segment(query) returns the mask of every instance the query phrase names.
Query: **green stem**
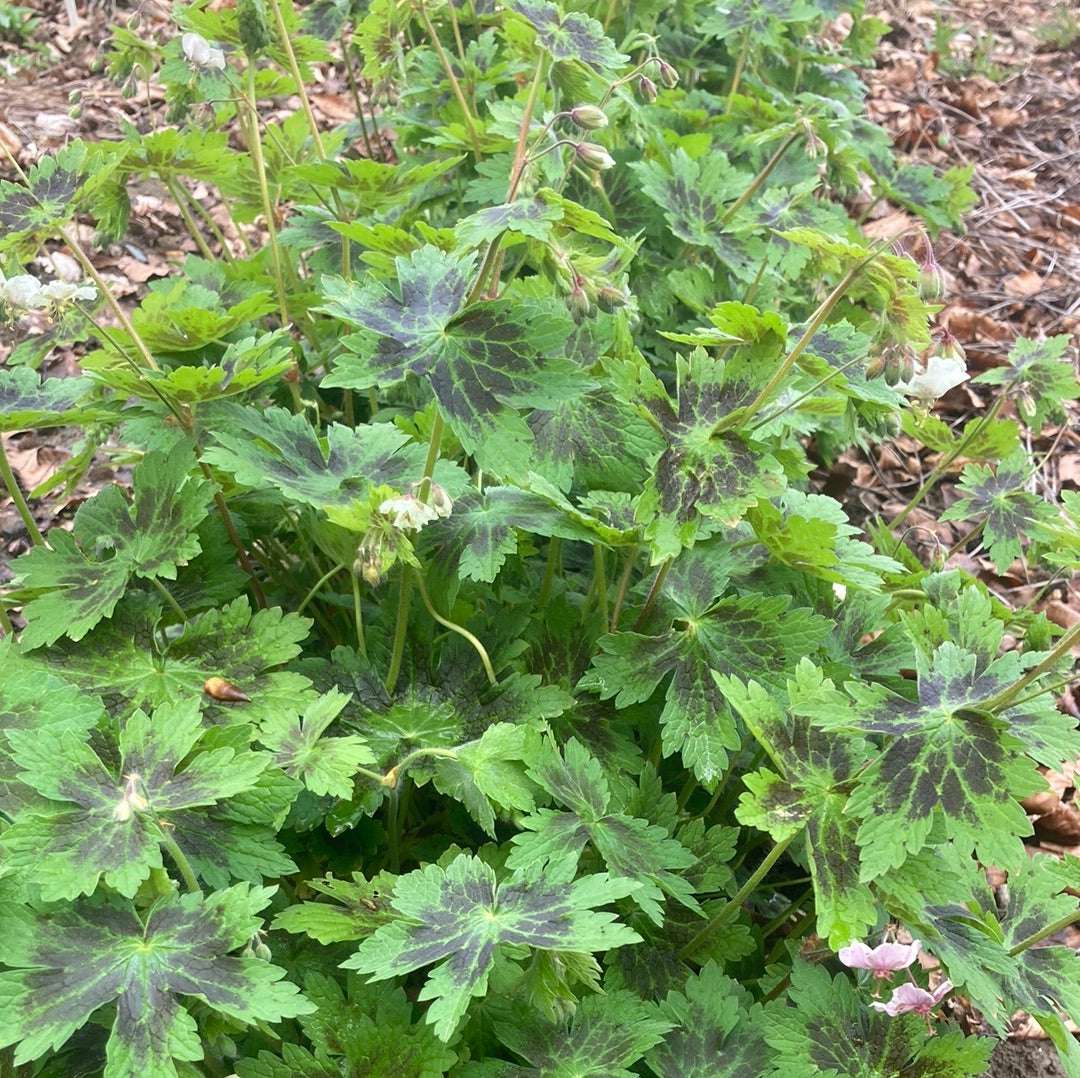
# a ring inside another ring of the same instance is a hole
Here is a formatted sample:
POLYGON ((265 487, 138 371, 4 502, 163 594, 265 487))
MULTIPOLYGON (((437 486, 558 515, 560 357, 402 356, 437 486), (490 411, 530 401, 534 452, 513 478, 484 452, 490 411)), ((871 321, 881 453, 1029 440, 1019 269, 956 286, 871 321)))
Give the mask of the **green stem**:
POLYGON ((744 424, 755 415, 764 404, 768 403, 832 310, 858 275, 883 252, 875 251, 850 268, 837 285, 819 306, 811 318, 803 334, 763 388, 749 405, 732 413, 729 419, 718 424, 713 433, 717 433, 737 424, 744 424))
POLYGON ((159 823, 161 833, 159 841, 174 863, 188 891, 194 893, 201 893, 201 887, 189 861, 175 840, 165 831, 164 826, 159 823))
POLYGON ((801 130, 796 130, 789 135, 777 149, 739 197, 725 212, 721 218, 718 227, 722 228, 737 214, 740 209, 750 201, 765 182, 776 167, 792 144, 804 134, 801 130))
POLYGON ((359 580, 355 572, 350 573, 352 585, 354 620, 358 651, 362 656, 367 657, 366 639, 364 631, 361 596, 359 580))
POLYGON ((864 361, 865 357, 859 356, 836 368, 813 384, 809 389, 775 411, 763 417, 749 428, 750 434, 762 426, 773 421, 799 405, 802 401, 815 394, 835 377, 864 361))
POLYGON ((86 253, 73 236, 66 229, 58 228, 58 235, 72 251, 85 272, 97 287, 125 333, 129 336, 145 365, 156 372, 159 368, 148 347, 135 329, 126 313, 94 266, 86 253))
POLYGON ((483 155, 479 136, 470 107, 454 71, 450 60, 429 17, 424 3, 420 0, 415 6, 424 24, 426 31, 463 114, 465 125, 477 159, 483 155))
POLYGON ((176 179, 159 172, 159 176, 169 191, 178 208, 179 213, 191 237, 195 243, 201 255, 208 261, 216 261, 216 257, 211 250, 197 224, 192 216, 188 205, 180 190, 176 179))
POLYGON ((296 86, 302 109, 306 117, 313 141, 320 158, 326 160, 326 153, 319 128, 313 112, 289 33, 285 23, 279 0, 269 0, 282 46, 285 52, 288 67, 296 86))
POLYGON ((697 779, 691 771, 677 797, 677 810, 681 812, 698 786, 697 779))
POLYGON ((740 909, 743 903, 755 890, 800 831, 796 831, 776 844, 732 899, 715 915, 707 923, 678 953, 680 958, 686 958, 692 955, 709 936, 726 921, 729 916, 740 909))
POLYGON ((350 53, 350 42, 347 34, 343 33, 341 37, 341 45, 347 80, 354 105, 361 128, 362 137, 368 158, 374 160, 374 152, 371 143, 357 81, 350 53))
POLYGON ((544 575, 537 601, 538 609, 543 610, 546 606, 551 594, 557 569, 561 547, 561 540, 557 537, 553 537, 549 541, 544 575))
MULTIPOLYGON (((509 178, 505 203, 511 203, 516 196, 527 165, 529 134, 544 75, 545 65, 544 53, 540 55, 536 66, 519 127, 514 156, 509 178)), ((485 282, 490 279, 492 287, 496 292, 501 270, 502 255, 500 234, 490 243, 476 281, 470 293, 468 302, 472 302, 483 294, 485 282)))
POLYGON ((335 575, 344 569, 344 565, 339 564, 334 566, 324 574, 320 578, 310 589, 296 610, 296 614, 302 613, 325 583, 335 575))
POLYGON ((256 103, 255 68, 254 62, 249 61, 246 72, 248 85, 245 100, 248 111, 248 140, 268 234, 274 271, 274 277, 281 322, 284 328, 290 324, 284 277, 283 261, 278 239, 275 217, 268 184, 262 145, 259 116, 256 103))
POLYGON ((609 631, 614 632, 618 631, 620 617, 634 567, 638 559, 639 549, 636 545, 628 553, 617 587, 616 594, 609 625, 609 631))
POLYGON ((1080 920, 1080 907, 1069 914, 1062 917, 1022 940, 1011 948, 1008 953, 1011 958, 1018 955, 1035 944, 1053 935, 1080 920))
POLYGON ((807 888, 782 911, 761 929, 762 939, 766 938, 783 925, 814 893, 813 885, 807 888))
POLYGON ((171 593, 159 579, 155 577, 148 577, 150 581, 165 600, 167 604, 180 619, 183 623, 187 621, 188 617, 182 607, 171 593))
POLYGON ((0 470, 8 493, 26 529, 31 542, 35 546, 42 546, 46 542, 36 523, 12 469, 2 438, 0 436, 0 470))
POLYGON ((980 706, 982 710, 1000 712, 1011 706, 1026 687, 1057 665, 1058 661, 1070 651, 1080 637, 1080 623, 1077 623, 1061 637, 1057 644, 1047 657, 1011 686, 980 706))
POLYGON ((497 679, 488 653, 483 645, 475 635, 462 626, 439 614, 432 605, 422 575, 413 569, 416 586, 421 596, 422 601, 429 615, 439 624, 451 631, 461 636, 472 646, 479 656, 489 682, 493 686, 497 685, 497 679))
POLYGON ((738 91, 748 55, 751 37, 749 26, 744 32, 733 75, 732 83, 728 96, 726 109, 730 113, 734 97, 738 91))
MULTIPOLYGON (((219 226, 202 202, 192 196, 189 200, 189 206, 193 206, 196 212, 203 221, 210 233, 218 243, 223 257, 227 261, 231 262, 235 261, 224 234, 219 226)), ((237 228, 241 243, 247 242, 237 228)), ((186 190, 181 187, 181 193, 186 195, 186 190)))
POLYGON ((606 626, 608 622, 609 613, 607 580, 604 548, 598 543, 593 543, 594 567, 594 589, 597 599, 599 612, 602 623, 606 626))
POLYGON ((386 826, 388 842, 389 866, 389 871, 396 874, 400 867, 400 818, 399 807, 400 791, 396 784, 389 792, 387 799, 387 822, 386 826))
POLYGON ((644 605, 633 626, 633 631, 636 631, 644 625, 647 619, 659 597, 664 582, 674 559, 668 558, 659 568, 651 586, 644 605))
POLYGON ((959 440, 955 446, 947 452, 933 469, 904 508, 890 523, 890 528, 894 528, 902 524, 916 507, 921 503, 947 471, 952 464, 998 414, 1011 386, 1009 382, 997 398, 989 411, 982 416, 959 440))
MULTIPOLYGON (((414 575, 407 567, 403 567, 391 656, 385 686, 388 693, 393 694, 400 673, 406 640, 414 575)), ((420 501, 426 503, 430 493, 431 478, 437 463, 444 426, 442 415, 436 410, 430 433, 426 460, 417 495, 420 501)))

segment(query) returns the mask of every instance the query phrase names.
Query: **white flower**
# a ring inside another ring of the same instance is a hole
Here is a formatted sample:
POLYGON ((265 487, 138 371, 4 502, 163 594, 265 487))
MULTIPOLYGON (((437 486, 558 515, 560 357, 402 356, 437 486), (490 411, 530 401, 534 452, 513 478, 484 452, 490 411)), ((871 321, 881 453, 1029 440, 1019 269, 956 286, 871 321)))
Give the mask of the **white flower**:
POLYGON ((95 287, 91 285, 83 285, 61 280, 54 280, 43 287, 40 292, 48 301, 58 305, 73 300, 78 300, 90 302, 95 301, 97 294, 95 287))
POLYGON ((34 276, 27 274, 20 274, 10 278, 4 279, 0 278, 0 296, 6 303, 15 308, 28 310, 41 308, 47 305, 48 299, 43 293, 43 288, 40 281, 34 276))
MULTIPOLYGON (((444 488, 439 484, 429 480, 427 503, 439 518, 445 518, 451 514, 453 506, 453 501, 444 488)), ((412 484, 410 488, 411 493, 415 494, 423 487, 423 481, 419 483, 412 484)))
POLYGON ((384 500, 379 506, 379 512, 391 517, 395 527, 404 530, 418 530, 437 518, 439 514, 434 507, 423 502, 412 493, 384 500))
POLYGON ((189 32, 182 35, 181 46, 185 59, 195 68, 206 70, 216 70, 223 71, 226 65, 225 56, 222 49, 211 46, 207 40, 197 33, 189 32))
POLYGON ((925 402, 932 402, 969 378, 963 357, 949 352, 932 354, 922 371, 916 373, 908 380, 897 383, 895 388, 925 402))

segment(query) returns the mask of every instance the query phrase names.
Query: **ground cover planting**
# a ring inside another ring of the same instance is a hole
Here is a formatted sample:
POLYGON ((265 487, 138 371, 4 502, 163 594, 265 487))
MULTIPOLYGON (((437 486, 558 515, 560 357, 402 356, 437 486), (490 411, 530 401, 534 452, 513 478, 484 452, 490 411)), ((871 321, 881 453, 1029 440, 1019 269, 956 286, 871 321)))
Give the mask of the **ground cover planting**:
POLYGON ((0 1075, 557 1077, 980 1076, 1021 1013, 1042 1027, 1069 1075, 1080 1075, 1080 976, 1065 930, 1080 919, 1080 861, 1037 851, 1027 806, 1080 756, 1076 717, 1057 703, 1070 685, 1080 626, 1061 628, 1034 603, 1013 605, 952 559, 961 550, 1065 580, 1080 567, 1080 495, 1043 496, 1032 444, 1080 395, 1067 335, 1020 337, 996 366, 969 373, 961 346, 936 321, 943 293, 934 247, 972 208, 971 170, 907 161, 867 117, 861 72, 887 27, 848 0, 641 3, 203 0, 173 5, 167 33, 116 26, 105 66, 146 114, 118 137, 75 141, 25 167, 0 139, 0 314, 23 331, 0 371, 0 432, 78 429, 67 463, 28 497, 4 454, 0 466, 27 539, 0 610, 0 1075), (129 304, 95 266, 94 248, 124 240, 134 195, 149 183, 171 193, 193 250, 129 304), (897 513, 870 514, 831 483, 836 462, 903 437, 932 461, 897 513), (945 480, 956 484, 939 519, 960 523, 962 540, 930 554, 910 540, 945 480), (116 474, 43 532, 34 503, 77 490, 101 458, 116 474), (349 86, 350 116, 327 124, 311 98, 331 70, 349 86), (990 403, 959 425, 935 414, 938 398, 973 384, 990 403), (899 208, 910 224, 886 236, 862 228, 877 204, 899 208), (80 372, 44 378, 48 356, 76 343, 80 372))

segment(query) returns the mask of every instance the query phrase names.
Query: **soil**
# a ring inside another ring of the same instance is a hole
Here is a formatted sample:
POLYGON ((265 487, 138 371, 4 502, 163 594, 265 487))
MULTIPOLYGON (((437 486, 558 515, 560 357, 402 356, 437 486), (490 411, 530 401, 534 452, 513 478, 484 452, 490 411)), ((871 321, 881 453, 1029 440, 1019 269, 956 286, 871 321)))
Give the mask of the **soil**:
POLYGON ((991 1066, 983 1078, 1066 1078, 1066 1072, 1062 1067, 1055 1051, 1048 1041, 1032 1039, 1006 1041, 1000 1044, 992 1057, 991 1066))

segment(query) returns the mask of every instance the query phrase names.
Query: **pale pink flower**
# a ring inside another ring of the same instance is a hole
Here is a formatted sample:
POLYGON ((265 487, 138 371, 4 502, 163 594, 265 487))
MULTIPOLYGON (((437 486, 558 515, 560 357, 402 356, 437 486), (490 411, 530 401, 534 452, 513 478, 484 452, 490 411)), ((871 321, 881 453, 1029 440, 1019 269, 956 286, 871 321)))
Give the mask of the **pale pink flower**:
POLYGON ((912 983, 905 983, 894 990, 891 998, 887 1003, 873 1002, 872 1007, 893 1017, 908 1013, 916 1013, 926 1017, 952 989, 951 981, 945 980, 930 992, 912 983))
POLYGON ((860 941, 852 941, 849 945, 839 950, 838 955, 841 962, 849 968, 871 970, 875 978, 888 979, 892 973, 909 967, 916 960, 921 948, 921 942, 915 939, 911 944, 885 943, 873 948, 860 941))

